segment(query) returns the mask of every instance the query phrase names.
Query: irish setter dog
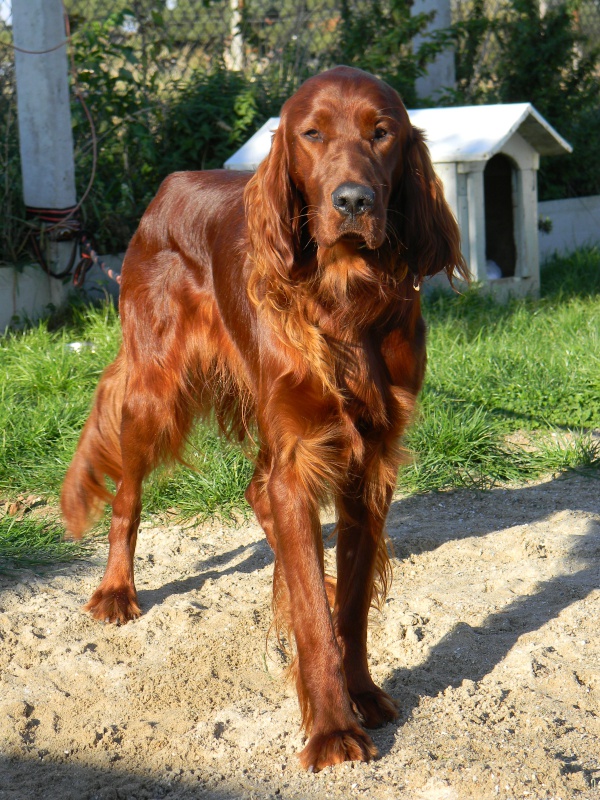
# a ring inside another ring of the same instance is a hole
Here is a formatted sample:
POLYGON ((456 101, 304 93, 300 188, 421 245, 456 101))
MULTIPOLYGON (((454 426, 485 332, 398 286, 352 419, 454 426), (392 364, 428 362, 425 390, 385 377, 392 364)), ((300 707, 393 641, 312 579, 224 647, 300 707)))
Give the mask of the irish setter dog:
POLYGON ((124 258, 120 304, 123 343, 115 362, 105 371, 63 488, 62 507, 70 535, 82 535, 106 500, 113 504, 108 563, 104 577, 86 607, 96 619, 124 623, 139 616, 133 570, 143 480, 159 462, 180 457, 194 421, 213 413, 222 431, 241 440, 248 432, 258 444, 254 474, 246 494, 275 554, 273 587, 275 619, 292 633, 296 652, 296 681, 303 724, 310 738, 299 756, 304 767, 315 770, 347 760, 369 761, 377 751, 363 727, 376 727, 397 717, 396 703, 371 680, 367 660, 368 609, 382 601, 390 575, 384 525, 402 458, 401 437, 410 420, 425 371, 425 325, 421 315, 419 287, 425 277, 442 271, 467 277, 456 221, 447 205, 421 132, 412 127, 399 95, 385 83, 359 69, 339 67, 307 80, 284 105, 270 153, 254 175, 227 171, 183 172, 167 177, 143 217, 124 258), (337 510, 337 580, 325 576, 319 505, 329 497, 337 510), (114 497, 106 490, 105 475, 117 485, 114 497))

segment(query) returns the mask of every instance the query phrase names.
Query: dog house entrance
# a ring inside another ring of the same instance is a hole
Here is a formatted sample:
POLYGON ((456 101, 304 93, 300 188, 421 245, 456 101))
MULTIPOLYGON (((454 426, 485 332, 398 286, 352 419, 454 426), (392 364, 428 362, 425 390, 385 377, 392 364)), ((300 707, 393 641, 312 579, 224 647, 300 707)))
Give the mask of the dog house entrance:
POLYGON ((490 159, 484 170, 484 187, 485 233, 487 273, 489 279, 515 277, 517 253, 515 241, 514 216, 514 201, 516 177, 513 163, 510 158, 503 154, 497 154, 490 159))

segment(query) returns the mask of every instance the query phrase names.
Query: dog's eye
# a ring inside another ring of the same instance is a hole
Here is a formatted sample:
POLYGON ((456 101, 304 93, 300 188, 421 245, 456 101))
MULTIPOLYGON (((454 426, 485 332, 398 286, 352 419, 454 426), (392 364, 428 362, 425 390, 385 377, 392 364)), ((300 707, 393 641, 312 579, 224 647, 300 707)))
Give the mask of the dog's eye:
POLYGON ((313 141, 317 141, 321 139, 321 135, 317 129, 310 129, 306 131, 305 131, 303 135, 307 138, 313 140, 313 141))
POLYGON ((388 136, 388 132, 383 126, 379 125, 375 128, 374 134, 374 138, 375 140, 382 139, 388 136))

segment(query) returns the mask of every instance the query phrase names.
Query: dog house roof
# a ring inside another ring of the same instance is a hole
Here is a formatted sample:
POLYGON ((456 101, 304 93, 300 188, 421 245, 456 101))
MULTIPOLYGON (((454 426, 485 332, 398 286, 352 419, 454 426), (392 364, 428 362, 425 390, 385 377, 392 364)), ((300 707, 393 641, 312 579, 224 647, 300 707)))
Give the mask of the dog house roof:
MULTIPOLYGON (((408 111, 411 123, 425 132, 433 163, 488 160, 502 149, 505 143, 517 132, 541 155, 557 155, 572 152, 572 147, 539 113, 530 103, 472 106, 422 109, 408 111)), ((270 118, 240 149, 224 163, 227 169, 254 170, 269 152, 272 134, 279 124, 279 118, 270 118)))
POLYGON ((499 151, 516 132, 541 155, 558 155, 571 152, 572 148, 530 103, 476 106, 453 107, 408 111, 412 124, 425 130, 432 158, 435 163, 447 162, 488 160, 499 151))

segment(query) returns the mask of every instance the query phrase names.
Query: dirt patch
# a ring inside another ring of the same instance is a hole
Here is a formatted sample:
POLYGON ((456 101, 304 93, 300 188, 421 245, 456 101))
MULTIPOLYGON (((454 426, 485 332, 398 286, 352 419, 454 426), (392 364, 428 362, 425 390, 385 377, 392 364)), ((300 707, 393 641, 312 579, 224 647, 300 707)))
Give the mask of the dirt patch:
POLYGON ((233 529, 214 523, 200 527, 143 523, 136 556, 137 582, 144 617, 123 627, 99 625, 80 611, 103 573, 107 544, 99 543, 90 561, 57 568, 40 575, 26 572, 0 578, 0 796, 1 800, 149 798, 352 798, 446 800, 469 798, 600 798, 600 517, 598 513, 598 480, 576 476, 529 486, 483 493, 459 492, 395 499, 388 527, 395 551, 395 580, 382 615, 374 614, 369 638, 373 677, 401 703, 401 721, 372 733, 381 757, 370 764, 348 764, 314 775, 301 772, 295 754, 303 744, 295 695, 281 679, 282 664, 276 651, 265 643, 270 622, 271 554, 257 525, 233 529))

